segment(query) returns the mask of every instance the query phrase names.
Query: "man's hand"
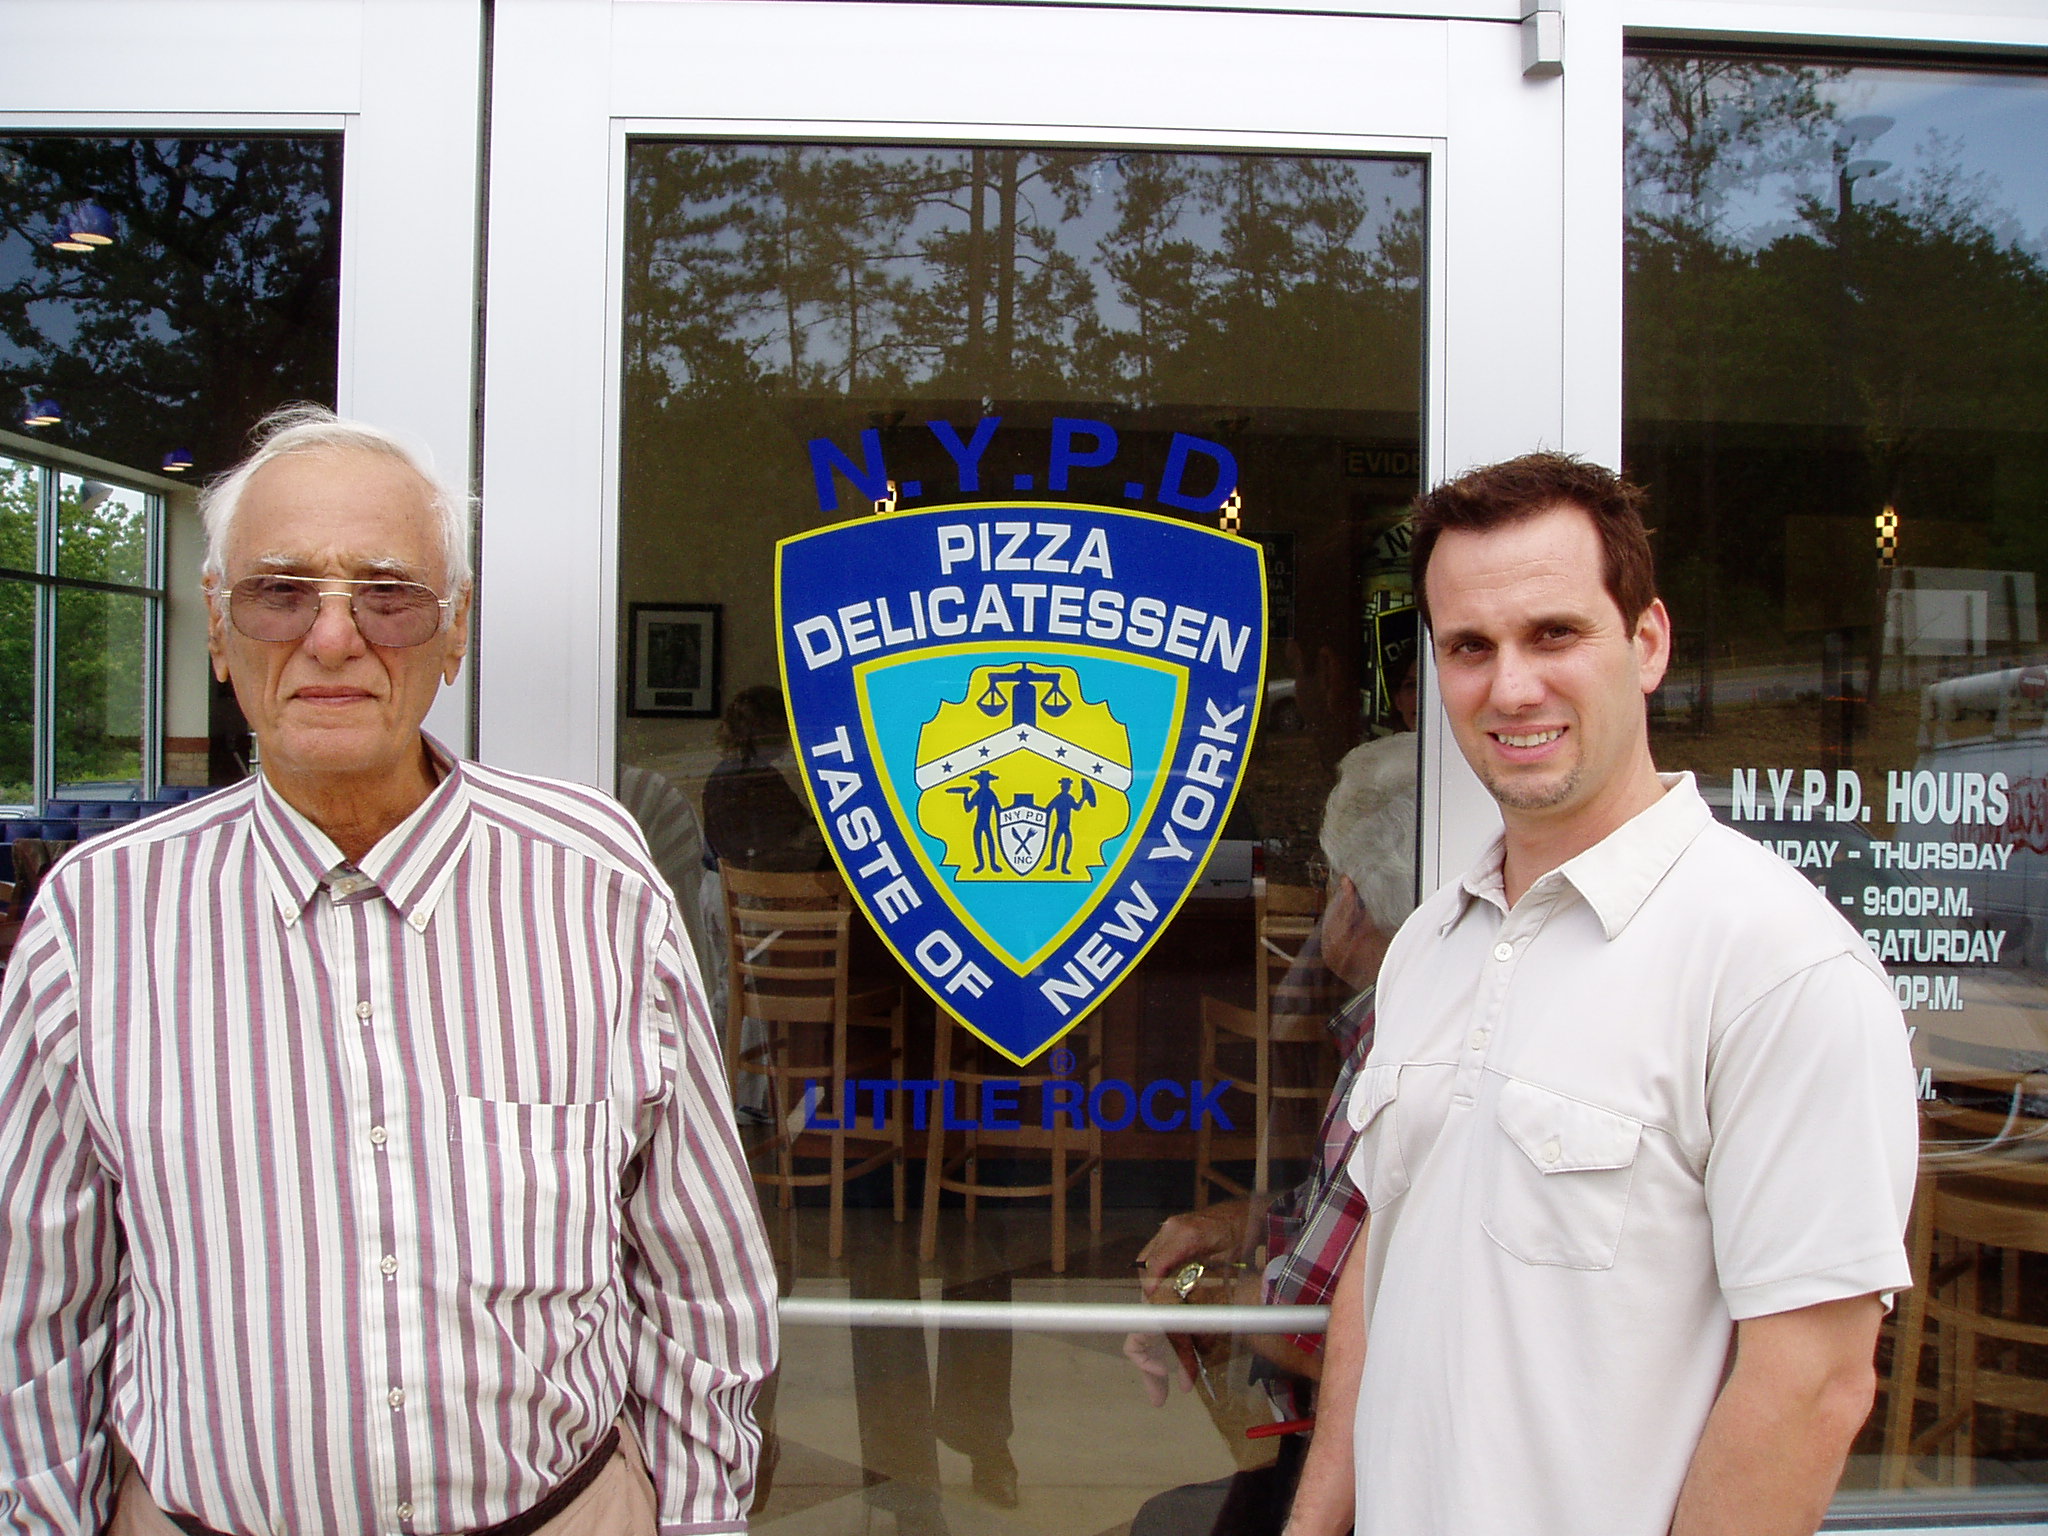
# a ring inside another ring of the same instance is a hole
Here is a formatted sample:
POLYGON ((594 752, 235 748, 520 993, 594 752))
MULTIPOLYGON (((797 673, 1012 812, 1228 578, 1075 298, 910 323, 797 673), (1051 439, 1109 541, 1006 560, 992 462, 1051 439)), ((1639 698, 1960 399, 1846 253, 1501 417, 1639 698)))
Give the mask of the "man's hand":
MULTIPOLYGON (((1141 1283, 1147 1302, 1171 1303, 1177 1300, 1167 1286, 1168 1278, 1192 1261, 1219 1266, 1236 1262, 1252 1245, 1252 1239, 1269 1201, 1261 1200, 1225 1203, 1169 1217, 1136 1257, 1144 1270, 1141 1283)), ((1184 1392, 1191 1390, 1199 1365, 1185 1335, 1170 1339, 1162 1333, 1134 1333, 1127 1336, 1122 1351, 1140 1373, 1149 1400, 1155 1408, 1166 1404, 1171 1380, 1184 1392)))
POLYGON ((1194 1376, 1180 1346, 1162 1333, 1133 1333, 1126 1336, 1123 1346, 1123 1354, 1137 1369, 1151 1405, 1156 1408, 1163 1407, 1168 1399, 1170 1380, 1183 1393, 1190 1391, 1194 1383, 1194 1376))
POLYGON ((1217 1266, 1236 1262, 1254 1245, 1250 1238, 1268 1202, 1239 1200, 1169 1217, 1136 1257, 1144 1269, 1142 1288, 1147 1301, 1157 1300, 1167 1278, 1192 1261, 1217 1266))
POLYGON ((1877 1297, 1867 1294, 1738 1323, 1736 1361, 1705 1426, 1683 1487, 1671 1536, 1812 1536, 1821 1522, 1842 1472, 1849 1446, 1870 1412, 1876 1385, 1873 1358, 1882 1309, 1877 1297))

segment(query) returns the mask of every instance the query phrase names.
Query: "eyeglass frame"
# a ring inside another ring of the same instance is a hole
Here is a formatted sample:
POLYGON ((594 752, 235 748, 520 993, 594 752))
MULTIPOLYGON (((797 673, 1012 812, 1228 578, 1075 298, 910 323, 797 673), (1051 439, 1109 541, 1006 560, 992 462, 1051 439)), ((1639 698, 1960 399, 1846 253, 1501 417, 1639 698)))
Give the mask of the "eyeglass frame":
POLYGON ((297 644, 318 624, 321 603, 329 596, 347 597, 351 622, 365 643, 387 650, 412 649, 428 643, 448 629, 457 596, 439 596, 431 585, 405 577, 334 578, 279 571, 252 572, 233 582, 214 586, 209 593, 227 624, 243 637, 261 644, 297 644), (247 633, 235 620, 232 598, 234 589, 251 580, 277 580, 314 585, 315 608, 304 630, 287 639, 271 640, 247 633), (440 611, 435 628, 420 640, 403 646, 373 641, 363 632, 356 606, 357 590, 366 586, 413 586, 432 594, 440 611))

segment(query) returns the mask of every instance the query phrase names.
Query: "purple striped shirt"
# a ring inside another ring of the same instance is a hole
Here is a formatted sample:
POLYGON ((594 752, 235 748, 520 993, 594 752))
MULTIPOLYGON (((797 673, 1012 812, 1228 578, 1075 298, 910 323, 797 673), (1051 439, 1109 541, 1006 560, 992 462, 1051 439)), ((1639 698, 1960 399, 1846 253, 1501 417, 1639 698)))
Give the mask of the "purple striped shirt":
POLYGON ((157 1502, 223 1531, 444 1532, 480 1528, 528 1509, 568 1475, 622 1411, 645 1449, 667 1534, 744 1530, 758 1447, 751 1400, 775 1359, 774 1278, 695 964, 640 834, 616 803, 586 788, 459 763, 414 814, 351 869, 328 839, 258 779, 86 843, 52 872, 21 932, 0 1003, 0 1526, 91 1535, 110 1515, 109 1435, 126 1443, 157 1502))

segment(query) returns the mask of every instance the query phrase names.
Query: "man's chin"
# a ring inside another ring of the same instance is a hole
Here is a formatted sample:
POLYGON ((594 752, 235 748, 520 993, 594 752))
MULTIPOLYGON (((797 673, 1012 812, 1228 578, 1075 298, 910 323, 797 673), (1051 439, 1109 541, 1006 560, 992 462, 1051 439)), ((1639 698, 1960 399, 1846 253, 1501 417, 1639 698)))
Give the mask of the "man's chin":
POLYGON ((1572 801, 1578 789, 1579 774, 1576 768, 1540 776, 1490 772, 1481 774, 1483 784, 1503 810, 1531 814, 1553 811, 1572 801))
POLYGON ((393 744, 389 730, 363 722, 337 719, 325 722, 297 723, 258 741, 261 760, 285 772, 300 775, 344 778, 387 771, 392 763, 404 759, 404 744, 393 744))

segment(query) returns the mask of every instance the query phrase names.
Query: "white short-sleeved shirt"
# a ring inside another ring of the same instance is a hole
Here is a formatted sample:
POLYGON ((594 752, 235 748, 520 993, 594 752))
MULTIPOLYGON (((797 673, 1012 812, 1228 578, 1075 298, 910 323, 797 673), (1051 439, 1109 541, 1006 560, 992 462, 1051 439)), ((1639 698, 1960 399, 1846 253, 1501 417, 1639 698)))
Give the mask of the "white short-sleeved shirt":
POLYGON ((1367 1353, 1356 1423, 1359 1536, 1663 1536, 1723 1373, 1735 1321, 1910 1284, 1903 1239, 1915 1176, 1917 1133, 1908 1033, 1885 975, 1856 933, 1806 880, 1757 844, 1715 823, 1688 775, 1675 776, 1657 804, 1505 906, 1500 849, 1423 904, 1393 942, 1380 979, 1377 1041, 1352 1090, 1353 1176, 1371 1205, 1365 1281, 1367 1353))

